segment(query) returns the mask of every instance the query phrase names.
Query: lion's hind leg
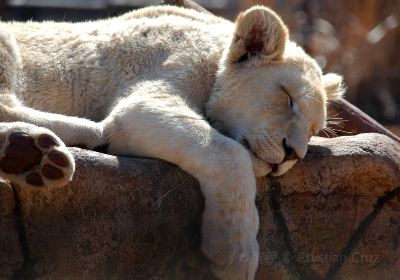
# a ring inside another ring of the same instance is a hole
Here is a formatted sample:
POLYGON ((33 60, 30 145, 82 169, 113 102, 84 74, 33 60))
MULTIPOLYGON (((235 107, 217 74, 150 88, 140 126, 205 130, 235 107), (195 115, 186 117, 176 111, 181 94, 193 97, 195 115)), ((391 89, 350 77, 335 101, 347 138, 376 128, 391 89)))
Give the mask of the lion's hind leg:
POLYGON ((62 186, 71 181, 75 169, 75 165, 73 157, 64 144, 55 134, 48 129, 25 123, 19 122, 13 123, 0 123, 0 176, 18 184, 23 187, 53 187, 62 186))

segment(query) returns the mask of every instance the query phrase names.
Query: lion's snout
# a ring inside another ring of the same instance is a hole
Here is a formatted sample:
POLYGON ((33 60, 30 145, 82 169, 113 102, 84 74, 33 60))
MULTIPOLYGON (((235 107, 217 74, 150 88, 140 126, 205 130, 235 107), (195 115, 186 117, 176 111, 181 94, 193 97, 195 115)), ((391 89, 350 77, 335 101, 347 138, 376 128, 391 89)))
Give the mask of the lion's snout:
POLYGON ((283 141, 283 147, 285 155, 283 161, 284 162, 290 160, 298 160, 303 158, 305 156, 299 156, 295 149, 291 147, 291 146, 286 143, 286 138, 284 138, 283 141))
POLYGON ((294 142, 292 138, 291 142, 284 137, 280 138, 276 136, 265 138, 257 139, 242 141, 242 144, 249 150, 259 159, 265 162, 270 165, 270 169, 269 173, 273 176, 278 176, 282 175, 288 171, 297 161, 304 158, 307 147, 303 147, 300 143, 304 141, 298 141, 294 142), (297 145, 293 145, 293 143, 297 143, 297 145))

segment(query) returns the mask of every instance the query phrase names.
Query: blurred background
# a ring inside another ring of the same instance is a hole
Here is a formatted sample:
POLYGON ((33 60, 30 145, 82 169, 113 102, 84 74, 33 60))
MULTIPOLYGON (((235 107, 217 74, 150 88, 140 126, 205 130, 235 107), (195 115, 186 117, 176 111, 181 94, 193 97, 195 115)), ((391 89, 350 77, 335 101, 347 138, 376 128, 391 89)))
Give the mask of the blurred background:
MULTIPOLYGON (((194 1, 216 14, 233 20, 239 11, 256 4, 268 5, 280 14, 291 30, 291 39, 301 45, 316 59, 325 72, 332 71, 344 75, 348 90, 345 98, 400 136, 400 0, 200 0, 194 1)), ((73 21, 103 18, 121 14, 130 10, 159 3, 161 0, 0 0, 0 20, 60 20, 73 21)))

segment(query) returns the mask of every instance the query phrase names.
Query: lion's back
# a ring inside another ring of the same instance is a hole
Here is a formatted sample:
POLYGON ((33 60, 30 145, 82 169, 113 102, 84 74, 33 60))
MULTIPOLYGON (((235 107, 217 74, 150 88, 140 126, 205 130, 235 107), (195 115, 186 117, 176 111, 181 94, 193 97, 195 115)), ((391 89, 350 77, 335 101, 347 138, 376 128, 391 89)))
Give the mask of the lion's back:
MULTIPOLYGON (((25 103, 34 108, 46 111, 99 119, 109 110, 107 106, 120 94, 126 84, 137 79, 154 79, 156 75, 179 77, 183 91, 187 90, 193 92, 193 88, 184 88, 191 83, 195 88, 207 90, 208 86, 204 85, 210 75, 210 71, 215 71, 217 62, 233 24, 221 18, 181 8, 167 7, 151 7, 131 12, 121 16, 102 20, 76 23, 54 22, 1 23, 15 38, 22 58, 25 84, 18 90, 25 103)), ((196 93, 188 99, 199 99, 198 95, 203 93, 196 93)))

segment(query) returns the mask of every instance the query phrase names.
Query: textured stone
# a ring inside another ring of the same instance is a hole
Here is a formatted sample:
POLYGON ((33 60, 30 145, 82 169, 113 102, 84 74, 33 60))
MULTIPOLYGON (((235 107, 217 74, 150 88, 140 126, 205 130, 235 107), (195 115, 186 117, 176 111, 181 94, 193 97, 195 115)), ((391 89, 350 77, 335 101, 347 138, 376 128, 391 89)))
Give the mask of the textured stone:
POLYGON ((280 178, 279 182, 282 186, 282 194, 286 195, 293 193, 310 193, 326 195, 333 192, 342 192, 349 194, 366 196, 375 198, 381 196, 399 186, 400 156, 400 147, 399 142, 394 141, 383 135, 372 133, 367 133, 354 136, 349 136, 333 138, 322 138, 316 137, 312 139, 306 158, 299 164, 294 167, 291 171, 280 178))
POLYGON ((377 207, 375 211, 369 215, 376 215, 376 218, 371 219, 371 223, 352 250, 343 266, 339 271, 337 279, 371 280, 376 279, 398 279, 400 272, 400 191, 396 191, 396 196, 387 201, 381 208, 377 207))
MULTIPOLYGON (((24 189, 14 186, 20 205, 19 209, 24 228, 25 251, 23 266, 19 256, 11 267, 23 276, 33 276, 39 279, 101 279, 211 279, 207 261, 200 253, 200 230, 203 201, 197 181, 175 166, 156 159, 118 157, 72 148, 77 164, 77 170, 73 181, 65 187, 53 189, 24 189)), ((257 279, 331 279, 373 279, 378 275, 383 279, 396 279, 399 272, 399 226, 400 144, 385 136, 376 134, 363 134, 358 136, 329 139, 313 138, 307 156, 285 175, 278 178, 265 177, 258 180, 257 204, 260 215, 260 231, 258 237, 261 250, 257 279), (379 255, 379 263, 366 263, 370 255, 379 255), (355 262, 357 256, 367 260, 355 262)), ((14 196, 8 187, 8 195, 0 195, 0 205, 10 205, 4 213, 8 213, 15 228, 14 196)), ((9 240, 1 231, 0 236, 0 248, 8 248, 9 240)), ((4 254, 12 260, 14 251, 0 252, 0 264, 4 254)), ((15 231, 10 234, 18 242, 18 235, 15 231)), ((0 274, 4 278, 10 274, 0 274)))
POLYGON ((22 253, 20 244, 18 226, 16 216, 16 207, 13 192, 10 186, 0 179, 0 279, 9 279, 13 277, 15 273, 19 270, 23 262, 22 253))
MULTIPOLYGON (((379 200, 392 205, 389 211, 380 213, 378 217, 382 216, 387 220, 395 221, 394 215, 399 218, 400 206, 392 201, 399 199, 400 175, 400 144, 380 134, 361 134, 356 136, 329 139, 323 138, 313 138, 305 159, 282 177, 273 179, 261 185, 270 188, 269 199, 275 204, 271 207, 275 220, 274 225, 275 233, 268 235, 276 247, 265 246, 265 242, 260 242, 265 254, 276 258, 274 263, 261 264, 259 272, 266 271, 258 279, 266 278, 269 268, 282 266, 287 273, 288 279, 332 279, 337 275, 336 279, 366 279, 371 265, 354 261, 357 257, 366 258, 372 254, 383 256, 378 274, 386 276, 382 279, 397 279, 400 255, 398 249, 391 248, 389 239, 393 239, 393 229, 397 224, 390 226, 370 226, 374 221, 374 214, 380 206, 376 206, 379 200), (364 234, 372 235, 372 244, 362 242, 364 234), (365 245, 362 250, 355 248, 360 241, 365 245), (277 244, 284 244, 279 251, 277 244), (380 245, 374 248, 375 243, 380 245)), ((262 224, 262 229, 268 225, 262 224)), ((272 279, 282 279, 280 276, 272 279)), ((378 279, 371 277, 367 279, 378 279)))
POLYGON ((77 160, 77 171, 71 184, 63 188, 42 191, 35 189, 18 189, 22 203, 27 235, 32 253, 32 258, 36 261, 34 274, 41 279, 60 279, 67 275, 72 279, 146 279, 155 278, 163 279, 167 277, 179 279, 198 274, 199 263, 205 264, 203 257, 199 252, 199 230, 202 207, 202 199, 195 180, 174 166, 157 160, 121 158, 78 149, 72 149, 77 160))

